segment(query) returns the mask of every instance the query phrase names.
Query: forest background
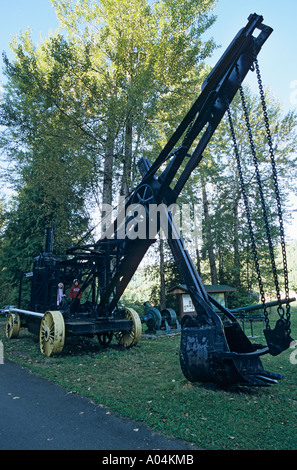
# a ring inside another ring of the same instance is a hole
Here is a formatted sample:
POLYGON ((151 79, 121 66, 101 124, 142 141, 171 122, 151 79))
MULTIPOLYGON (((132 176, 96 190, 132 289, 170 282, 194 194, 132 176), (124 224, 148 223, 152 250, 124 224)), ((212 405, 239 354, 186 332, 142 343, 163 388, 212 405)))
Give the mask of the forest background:
MULTIPOLYGON (((13 191, 13 198, 2 198, 0 209, 1 236, 0 245, 0 304, 16 304, 20 273, 32 270, 32 258, 44 250, 45 229, 50 222, 55 226, 55 252, 63 255, 68 248, 81 240, 90 241, 98 237, 97 225, 103 203, 116 205, 119 197, 130 193, 140 180, 136 162, 143 156, 153 162, 199 93, 200 88, 210 69, 205 63, 216 47, 214 39, 205 39, 205 34, 215 20, 215 0, 163 0, 151 2, 144 0, 101 0, 50 0, 56 11, 60 27, 36 46, 29 30, 15 37, 11 44, 13 59, 3 56, 5 74, 7 79, 0 105, 0 146, 9 163, 9 170, 1 176, 13 191)), ((229 306, 253 302, 258 288, 242 194, 228 122, 224 118, 204 154, 204 159, 187 184, 177 203, 200 208, 200 217, 193 219, 195 237, 182 233, 204 283, 209 284, 225 284, 237 288, 229 306)), ((266 98, 277 166, 284 218, 291 216, 287 188, 293 188, 296 180, 297 113, 291 111, 284 113, 279 102, 266 90, 266 98)), ((165 240, 157 239, 126 293, 128 301, 159 303, 163 306, 171 302, 166 290, 181 281, 165 240)), ((268 295, 273 298, 273 280, 252 159, 240 98, 236 96, 231 107, 240 154, 246 178, 245 188, 253 208, 253 226, 268 295)), ((269 221, 280 274, 282 269, 279 245, 278 218, 271 184, 269 154, 259 97, 245 86, 245 93, 269 210, 269 221)), ((297 242, 287 246, 291 288, 297 290, 297 242)))

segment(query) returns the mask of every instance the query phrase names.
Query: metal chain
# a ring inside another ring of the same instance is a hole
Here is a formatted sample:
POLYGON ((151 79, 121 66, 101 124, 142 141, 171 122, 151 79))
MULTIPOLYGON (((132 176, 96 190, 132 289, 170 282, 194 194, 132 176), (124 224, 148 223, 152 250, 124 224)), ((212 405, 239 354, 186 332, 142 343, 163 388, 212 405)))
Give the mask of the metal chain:
MULTIPOLYGON (((284 280, 285 284, 285 297, 287 301, 286 308, 286 316, 288 332, 290 333, 290 313, 289 292, 288 269, 286 251, 285 236, 281 203, 278 182, 273 146, 266 104, 260 71, 258 61, 256 56, 254 62, 255 66, 258 84, 265 125, 268 144, 270 157, 272 168, 272 173, 275 192, 279 221, 280 234, 282 255, 283 261, 284 280)), ((281 306, 281 311, 279 308, 278 310, 282 317, 284 316, 283 308, 281 306)))
MULTIPOLYGON (((279 285, 276 266, 273 245, 270 230, 267 213, 266 204, 263 191, 261 178, 258 161, 255 148, 248 112, 245 98, 242 86, 240 84, 240 94, 245 117, 246 125, 248 133, 252 155, 255 168, 258 187, 260 197, 266 232, 267 239, 268 243, 273 275, 275 284, 277 299, 279 303, 279 311, 281 318, 283 315, 283 309, 281 303, 281 298, 279 285)), ((238 73, 238 67, 237 70, 238 73)))
POLYGON ((268 313, 266 304, 265 295, 261 274, 256 243, 253 229, 252 222, 248 197, 246 192, 244 180, 237 142, 233 123, 230 109, 229 104, 227 110, 229 122, 233 143, 237 164, 240 181, 241 189, 243 197, 247 218, 251 241, 252 249, 259 287, 261 299, 263 306, 264 315, 266 327, 268 329, 270 328, 269 323, 268 313))

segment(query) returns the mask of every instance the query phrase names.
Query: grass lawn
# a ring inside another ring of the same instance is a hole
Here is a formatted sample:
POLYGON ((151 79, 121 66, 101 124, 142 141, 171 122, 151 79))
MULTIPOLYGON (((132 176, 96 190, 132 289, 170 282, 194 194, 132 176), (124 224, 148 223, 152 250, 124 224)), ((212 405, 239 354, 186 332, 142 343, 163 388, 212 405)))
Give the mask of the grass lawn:
MULTIPOLYGON (((262 363, 267 370, 284 374, 284 379, 269 388, 256 388, 238 387, 230 391, 222 390, 214 384, 189 383, 183 375, 179 363, 179 350, 180 336, 166 336, 153 339, 142 339, 136 347, 128 350, 119 347, 114 340, 107 349, 102 348, 96 339, 68 338, 61 354, 57 356, 48 358, 40 354, 38 338, 21 328, 19 338, 10 340, 5 337, 4 322, 0 322, 0 338, 4 346, 4 358, 21 364, 37 374, 63 386, 68 392, 77 393, 89 398, 94 403, 101 404, 123 416, 144 422, 152 428, 165 434, 193 443, 195 448, 209 450, 289 450, 297 449, 297 364, 293 364, 290 358, 297 362, 297 348, 288 350, 276 357, 267 355, 262 358, 262 363)), ((292 337, 297 340, 297 308, 292 308, 292 337)), ((255 342, 265 342, 261 324, 254 325, 255 342)), ((250 334, 248 325, 245 334, 250 334)))

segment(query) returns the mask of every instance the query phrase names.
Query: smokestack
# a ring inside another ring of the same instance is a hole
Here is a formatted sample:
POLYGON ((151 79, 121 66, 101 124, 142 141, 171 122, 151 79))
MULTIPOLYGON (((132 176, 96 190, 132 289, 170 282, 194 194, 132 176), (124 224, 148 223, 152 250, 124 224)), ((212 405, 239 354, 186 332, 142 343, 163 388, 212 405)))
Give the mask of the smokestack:
POLYGON ((45 252, 48 253, 53 253, 54 234, 54 230, 52 226, 48 227, 47 226, 46 233, 46 241, 45 252))

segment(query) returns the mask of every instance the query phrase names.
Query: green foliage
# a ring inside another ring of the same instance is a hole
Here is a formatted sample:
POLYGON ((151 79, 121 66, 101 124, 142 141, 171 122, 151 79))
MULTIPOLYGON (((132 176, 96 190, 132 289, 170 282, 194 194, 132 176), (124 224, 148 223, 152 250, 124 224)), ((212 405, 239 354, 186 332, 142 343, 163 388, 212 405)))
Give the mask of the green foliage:
MULTIPOLYGON (((297 294, 297 262, 296 264, 297 256, 297 240, 295 240, 295 241, 288 244, 287 247, 287 257, 289 276, 289 283, 291 290, 296 292, 297 294)), ((281 259, 281 253, 279 253, 279 259, 281 259)))
MULTIPOLYGON (((144 278, 146 283, 149 287, 149 292, 147 300, 153 305, 160 305, 161 297, 161 282, 160 278, 161 270, 164 277, 165 291, 177 284, 181 283, 182 280, 177 267, 174 261, 167 242, 164 239, 164 263, 160 264, 159 243, 161 242, 158 240, 153 248, 155 253, 151 251, 152 261, 154 260, 153 256, 157 257, 159 263, 155 264, 154 262, 149 263, 143 268, 144 278)), ((166 295, 166 307, 169 307, 177 309, 178 305, 175 305, 175 299, 170 295, 166 295)))

